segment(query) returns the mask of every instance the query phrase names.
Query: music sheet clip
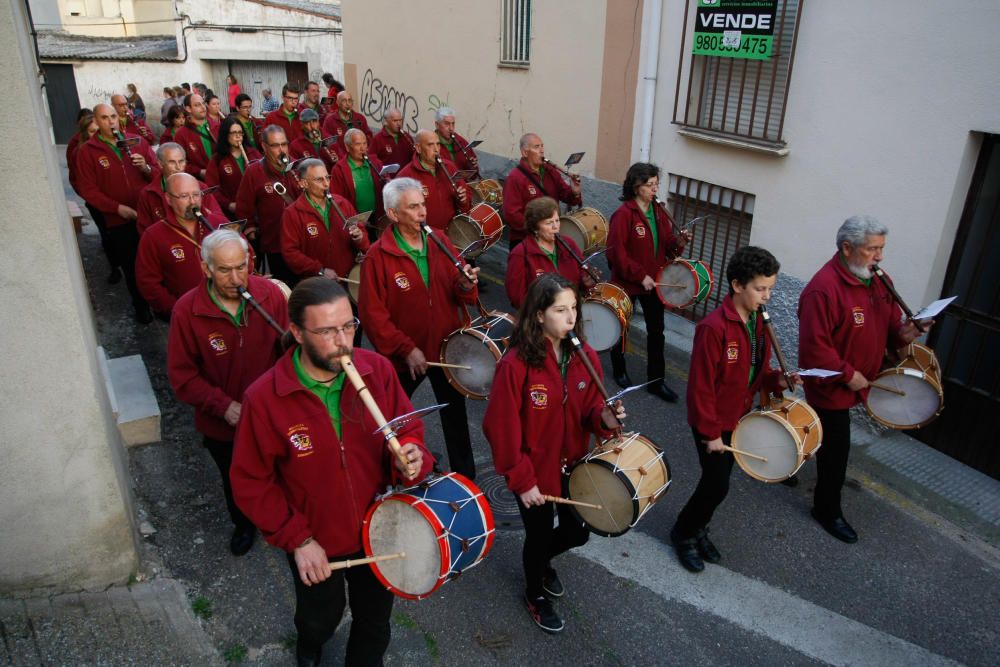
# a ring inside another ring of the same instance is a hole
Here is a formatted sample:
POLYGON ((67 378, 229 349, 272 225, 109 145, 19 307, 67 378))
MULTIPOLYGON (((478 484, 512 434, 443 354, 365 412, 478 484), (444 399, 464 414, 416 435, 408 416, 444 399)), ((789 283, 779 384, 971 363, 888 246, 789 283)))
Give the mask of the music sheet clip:
POLYGON ((414 420, 447 407, 448 403, 424 407, 396 417, 386 422, 385 427, 380 427, 373 432, 373 435, 382 433, 384 428, 388 427, 390 431, 394 434, 398 431, 398 428, 414 420))
POLYGON ((467 144, 467 148, 471 149, 475 148, 483 143, 483 140, 482 140, 477 139, 472 141, 467 144))
POLYGON ((470 179, 474 178, 476 174, 476 170, 457 170, 454 175, 454 178, 459 178, 465 181, 469 181, 470 179))
POLYGON ((564 166, 568 167, 576 164, 580 162, 585 154, 585 152, 575 152, 570 154, 566 161, 565 160, 564 166))
POLYGON ((350 217, 345 222, 343 227, 345 230, 352 226, 357 226, 362 227, 366 225, 372 211, 366 211, 350 217))
POLYGON ((935 301, 921 309, 920 311, 914 314, 913 319, 916 320, 921 320, 933 318, 941 312, 957 298, 957 296, 953 296, 944 299, 940 299, 935 301))
POLYGON ((826 378, 836 376, 841 374, 841 372, 824 369, 814 368, 810 369, 800 370, 797 372, 800 377, 807 377, 826 378))
POLYGON ((391 164, 384 165, 379 173, 380 176, 383 177, 397 173, 400 169, 400 165, 395 163, 391 164))
POLYGON ((140 137, 129 137, 124 139, 116 141, 116 145, 119 149, 130 148, 135 146, 140 143, 140 137))

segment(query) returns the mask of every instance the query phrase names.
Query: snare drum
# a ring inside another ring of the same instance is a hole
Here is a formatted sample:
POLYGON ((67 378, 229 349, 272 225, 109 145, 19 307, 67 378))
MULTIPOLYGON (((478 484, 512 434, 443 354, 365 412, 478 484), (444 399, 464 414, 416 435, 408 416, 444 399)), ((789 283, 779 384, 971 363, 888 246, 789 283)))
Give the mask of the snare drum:
POLYGON ((473 482, 456 473, 449 473, 378 499, 368 511, 363 524, 363 540, 366 556, 405 552, 405 558, 376 562, 370 565, 379 581, 390 591, 400 597, 419 600, 425 598, 448 581, 480 563, 491 549, 494 538, 494 522, 492 512, 483 493, 473 482))
POLYGON ((585 335, 588 343, 598 352, 607 350, 616 345, 628 328, 633 309, 633 305, 626 292, 613 283, 598 283, 586 295, 581 306, 581 316, 585 335))
POLYGON ((473 191, 473 201, 477 203, 482 202, 490 205, 498 210, 502 207, 503 195, 503 191, 502 187, 498 181, 493 179, 483 179, 476 183, 470 185, 473 191))
POLYGON ((780 482, 793 476, 806 461, 814 455, 821 445, 823 435, 822 426, 816 413, 803 399, 783 398, 780 403, 776 401, 767 409, 753 411, 742 417, 733 432, 731 447, 768 459, 764 461, 733 452, 737 464, 749 475, 758 480, 770 483, 780 482))
POLYGON ((655 281, 660 284, 656 287, 657 295, 665 306, 682 309, 704 301, 712 291, 714 284, 714 277, 709 266, 700 260, 678 258, 661 269, 655 281))
POLYGON ((476 400, 484 400, 488 398, 495 372, 496 366, 508 347, 515 325, 515 319, 506 313, 498 311, 489 311, 485 317, 476 318, 469 325, 450 334, 444 341, 441 348, 440 361, 449 364, 470 366, 471 370, 452 368, 443 368, 448 381, 461 393, 468 398, 476 400))
POLYGON ((906 355, 900 363, 893 367, 882 371, 875 379, 874 384, 894 390, 898 393, 875 386, 870 386, 865 404, 868 413, 878 422, 890 428, 897 429, 920 428, 934 419, 944 407, 943 392, 938 361, 933 351, 921 343, 911 343, 906 349, 906 355))
POLYGON ((494 208, 484 203, 479 203, 472 207, 469 214, 461 214, 454 217, 448 225, 446 232, 453 244, 460 252, 471 244, 481 240, 487 241, 481 247, 471 251, 464 257, 468 259, 473 259, 479 256, 500 239, 504 225, 500 216, 494 208))
POLYGON ((606 218, 595 208, 585 207, 561 216, 560 221, 560 233, 572 239, 586 256, 591 254, 605 247, 608 231, 608 224, 606 218))
POLYGON ((628 433, 605 441, 572 467, 569 479, 569 495, 571 499, 601 505, 601 510, 572 505, 573 510, 589 530, 599 535, 610 537, 621 535, 633 527, 652 506, 664 495, 670 484, 670 470, 663 451, 650 440, 637 433, 628 433))

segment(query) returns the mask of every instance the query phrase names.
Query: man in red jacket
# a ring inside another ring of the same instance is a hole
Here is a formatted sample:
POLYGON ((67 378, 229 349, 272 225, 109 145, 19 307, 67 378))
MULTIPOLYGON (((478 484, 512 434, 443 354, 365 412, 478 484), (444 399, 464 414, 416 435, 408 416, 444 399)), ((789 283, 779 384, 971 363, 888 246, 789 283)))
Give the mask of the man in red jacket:
POLYGON ((136 209, 139 192, 155 175, 153 167, 154 157, 150 146, 139 137, 139 145, 126 149, 118 148, 114 131, 120 126, 117 112, 108 104, 98 104, 93 111, 98 128, 97 133, 78 148, 76 155, 79 193, 88 204, 104 214, 107 227, 107 236, 115 257, 121 264, 132 301, 137 322, 146 324, 152 321, 152 314, 137 288, 135 280, 135 260, 139 237, 136 228, 136 209))
POLYGON ((817 453, 817 478, 812 515, 828 533, 844 542, 855 543, 858 535, 842 515, 841 496, 850 449, 850 408, 865 400, 869 383, 878 375, 887 348, 895 350, 911 342, 923 332, 912 323, 903 324, 901 311, 885 285, 873 276, 873 266, 881 261, 888 229, 871 216, 853 216, 843 223, 836 234, 837 253, 818 271, 804 289, 799 300, 799 364, 804 368, 820 368, 840 372, 837 376, 824 379, 806 378, 805 391, 807 400, 819 416, 823 427, 823 445, 817 453))
POLYGON ((313 81, 308 81, 305 86, 303 98, 298 107, 300 118, 302 112, 308 109, 314 111, 321 122, 326 113, 320 102, 320 89, 318 83, 313 81))
POLYGON ((184 148, 187 159, 186 171, 200 180, 204 181, 209 161, 213 154, 217 141, 217 136, 212 127, 207 114, 207 108, 201 95, 195 94, 190 94, 184 97, 184 107, 187 118, 185 125, 178 129, 174 136, 174 140, 184 148))
POLYGON ((287 82, 282 89, 282 106, 266 115, 264 121, 265 125, 275 125, 282 128, 290 142, 302 136, 302 127, 298 112, 300 91, 298 85, 292 82, 287 82))
POLYGON ((758 316, 758 309, 769 301, 780 266, 772 254, 761 248, 747 246, 735 251, 728 264, 726 276, 730 289, 722 304, 697 325, 691 357, 687 396, 688 422, 691 427, 702 473, 696 489, 679 514, 670 536, 682 565, 691 572, 703 572, 705 560, 716 564, 722 556, 708 537, 708 525, 715 510, 727 495, 734 456, 723 447, 731 445, 732 433, 741 417, 748 412, 761 388, 776 392, 788 387, 779 370, 770 369, 771 346, 764 323, 758 316))
POLYGON ((292 204, 301 192, 295 174, 284 170, 288 157, 289 143, 283 129, 274 125, 269 125, 262 131, 261 136, 264 152, 264 159, 255 161, 248 165, 243 175, 236 198, 236 216, 248 220, 247 234, 249 238, 257 237, 260 252, 265 254, 268 273, 285 282, 294 281, 294 276, 286 264, 281 253, 281 221, 285 207, 292 204))
POLYGON ((511 251, 525 236, 524 208, 528 201, 543 196, 548 196, 572 206, 581 205, 582 201, 579 179, 574 179, 572 184, 567 184, 560 172, 554 167, 544 162, 544 145, 538 134, 528 133, 520 138, 521 161, 508 175, 503 188, 503 216, 505 224, 510 227, 509 247, 511 251))
MULTIPOLYGON (((350 201, 359 214, 370 210, 369 225, 370 232, 374 232, 378 220, 384 215, 383 201, 383 190, 384 182, 380 174, 383 165, 377 159, 368 156, 368 137, 356 128, 349 129, 344 137, 346 156, 336 164, 331 172, 331 183, 330 190, 350 201)), ((370 238, 374 238, 374 233, 370 233, 370 238)))
POLYGON ((333 281, 317 277, 305 280, 296 287, 289 300, 291 334, 296 344, 245 392, 231 475, 236 502, 272 545, 287 552, 296 592, 297 659, 299 665, 319 665, 322 645, 333 635, 345 607, 345 579, 353 620, 347 644, 346 664, 379 664, 390 640, 390 616, 394 599, 368 566, 330 571, 328 562, 364 556, 362 542, 363 517, 376 495, 395 482, 415 482, 431 471, 432 459, 423 447, 423 424, 417 419, 402 426, 397 434, 407 466, 390 453, 374 419, 364 407, 352 382, 347 382, 339 358, 349 354, 371 397, 388 419, 413 410, 388 361, 376 353, 353 348, 352 337, 357 324, 344 290, 333 281))
POLYGON ((157 143, 157 139, 152 130, 148 125, 145 120, 137 120, 129 107, 127 99, 124 95, 116 94, 111 97, 111 104, 115 109, 119 118, 119 126, 120 130, 123 134, 130 133, 140 136, 148 142, 151 146, 157 143))
POLYGON ((303 135, 292 141, 290 145, 290 153, 293 160, 304 158, 320 158, 326 166, 328 171, 332 170, 334 166, 342 155, 336 148, 336 144, 324 145, 320 126, 319 115, 314 111, 308 108, 299 110, 299 116, 302 126, 303 135))
POLYGON ((360 129, 369 141, 373 137, 365 116, 353 110, 353 97, 349 91, 342 91, 337 96, 337 108, 336 112, 328 114, 323 122, 323 133, 331 136, 335 135, 344 138, 349 129, 360 129))
POLYGON ((469 180, 475 180, 479 178, 479 161, 474 149, 468 146, 469 142, 455 131, 456 120, 454 110, 449 107, 439 107, 435 113, 435 131, 440 141, 441 146, 446 152, 446 157, 461 170, 472 170, 475 175, 469 180))
MULTIPOLYGON (((366 332, 376 351, 392 360, 406 394, 411 395, 425 378, 429 377, 438 403, 449 403, 440 413, 451 469, 471 479, 476 475, 468 427, 465 399, 448 381, 441 368, 428 366, 427 362, 439 360, 443 339, 461 327, 458 310, 477 301, 478 269, 465 264, 462 274, 424 230, 427 215, 421 184, 410 178, 396 178, 384 187, 384 202, 387 213, 393 223, 370 248, 363 263, 358 308, 366 332)), ((458 255, 447 237, 434 231, 453 255, 458 255)))
POLYGON ((403 128, 403 113, 397 108, 393 107, 386 110, 383 116, 383 129, 372 138, 370 152, 384 164, 398 164, 401 168, 410 162, 414 154, 415 147, 413 141, 409 135, 403 128))
POLYGON ((398 172, 398 177, 414 178, 422 185, 427 211, 427 223, 435 230, 444 233, 453 217, 459 213, 467 213, 470 209, 471 194, 468 187, 462 179, 454 178, 457 169, 454 163, 447 159, 440 159, 440 142, 437 134, 429 130, 419 130, 416 136, 416 156, 398 172))
MULTIPOLYGON (((201 207, 202 197, 198 181, 187 173, 177 173, 168 178, 165 193, 169 208, 165 218, 153 224, 141 237, 136 260, 136 280, 141 293, 159 319, 169 321, 174 305, 181 296, 202 282, 200 250, 202 241, 209 232, 194 214, 194 207, 201 207)), ((202 211, 202 215, 213 229, 227 223, 228 219, 217 211, 202 211)))
POLYGON ((252 546, 255 533, 254 525, 234 503, 230 475, 235 429, 240 419, 244 390, 278 360, 280 335, 238 292, 241 287, 284 329, 288 324, 287 307, 281 291, 270 281, 250 274, 250 261, 247 242, 236 231, 220 230, 207 235, 202 241, 200 266, 204 280, 180 298, 174 307, 168 339, 167 370, 170 383, 178 399, 194 408, 196 429, 203 435, 203 444, 219 469, 227 506, 234 528, 230 541, 230 551, 237 556, 245 554, 252 546))
MULTIPOLYGON (((155 153, 160 172, 160 178, 155 179, 140 191, 137 207, 137 231, 141 235, 155 223, 168 218, 170 207, 165 190, 166 181, 175 173, 186 173, 186 154, 179 144, 172 142, 161 143, 155 153)), ((222 210, 214 195, 203 193, 200 207, 205 212, 222 215, 222 210)), ((204 190, 209 186, 199 181, 199 187, 204 190)))

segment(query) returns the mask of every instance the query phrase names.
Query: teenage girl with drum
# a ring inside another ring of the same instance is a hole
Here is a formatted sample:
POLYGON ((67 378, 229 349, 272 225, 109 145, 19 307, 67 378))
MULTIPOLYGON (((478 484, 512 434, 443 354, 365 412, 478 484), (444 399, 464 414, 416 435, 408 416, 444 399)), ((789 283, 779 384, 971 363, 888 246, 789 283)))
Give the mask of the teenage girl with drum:
MULTIPOLYGON (((526 532, 522 558, 526 582, 525 603, 535 623, 549 634, 561 631, 565 625, 550 601, 565 593, 550 559, 587 541, 589 532, 564 504, 558 504, 559 526, 553 528, 553 503, 546 500, 546 496, 563 496, 566 480, 561 470, 588 454, 591 433, 607 438, 615 418, 624 419, 625 413, 619 401, 613 415, 581 360, 574 354, 566 336, 571 330, 580 338, 582 326, 577 316, 578 298, 575 285, 558 274, 542 274, 531 285, 520 310, 510 349, 499 362, 482 428, 492 448, 494 465, 516 497, 526 532)), ((601 369, 596 352, 584 343, 584 349, 594 367, 601 369)))
MULTIPOLYGON (((734 456, 728 449, 736 424, 749 410, 762 387, 769 392, 782 390, 788 387, 780 371, 768 366, 772 350, 763 322, 758 319, 758 309, 770 299, 780 265, 771 253, 761 248, 746 246, 736 251, 728 263, 726 277, 730 288, 721 305, 697 325, 691 357, 687 394, 688 422, 691 426, 702 472, 696 489, 680 513, 670 535, 681 564, 691 572, 702 572, 705 561, 716 564, 722 557, 708 537, 708 524, 715 510, 727 495, 734 456)), ((797 374, 792 374, 793 383, 801 383, 797 374)))
MULTIPOLYGON (((660 170, 655 164, 635 163, 628 169, 622 186, 621 205, 611 217, 607 242, 607 259, 612 272, 612 282, 622 287, 631 298, 641 304, 647 332, 647 380, 657 380, 665 376, 664 345, 664 307, 656 293, 655 276, 668 261, 680 255, 682 250, 692 237, 691 232, 686 230, 676 237, 673 231, 673 223, 665 209, 654 202, 659 183, 660 170)), ((612 348, 611 356, 614 379, 623 388, 632 384, 626 369, 623 348, 620 344, 612 348)), ((648 386, 647 391, 669 402, 675 402, 679 396, 661 380, 648 386)))
POLYGON ((560 228, 560 211, 558 201, 549 197, 540 197, 529 202, 525 207, 525 227, 528 234, 523 242, 511 251, 508 259, 505 281, 505 288, 509 299, 514 308, 520 308, 530 285, 535 278, 545 273, 557 273, 567 279, 581 292, 593 287, 595 282, 592 276, 585 271, 573 256, 582 257, 580 249, 571 238, 561 237, 565 245, 557 240, 560 228))

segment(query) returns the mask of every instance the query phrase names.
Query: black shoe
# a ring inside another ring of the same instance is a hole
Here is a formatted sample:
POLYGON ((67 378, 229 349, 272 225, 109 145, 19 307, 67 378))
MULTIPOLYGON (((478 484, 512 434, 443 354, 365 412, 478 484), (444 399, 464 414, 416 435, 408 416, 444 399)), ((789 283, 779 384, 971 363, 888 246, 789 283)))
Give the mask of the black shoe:
POLYGON ((616 383, 622 388, 627 388, 632 386, 632 382, 626 370, 622 372, 614 374, 614 378, 616 383))
POLYGON ((545 572, 542 583, 542 588, 545 595, 551 598, 558 598, 564 596, 565 590, 554 568, 548 567, 545 572))
POLYGON ((708 537, 708 528, 701 531, 696 537, 696 548, 704 561, 715 564, 721 561, 721 554, 708 537))
POLYGON ((832 519, 825 520, 818 515, 814 508, 811 513, 813 517, 829 534, 846 543, 851 544, 858 542, 858 535, 846 520, 841 515, 832 519))
POLYGON ((661 380, 645 387, 648 392, 658 397, 667 402, 674 403, 678 401, 678 395, 666 385, 665 381, 661 380))
POLYGON ((136 322, 143 325, 147 325, 153 322, 154 317, 152 311, 147 307, 146 307, 136 309, 134 318, 136 322))
POLYGON ((255 540, 256 530, 253 526, 248 527, 237 527, 233 532, 230 542, 230 547, 231 553, 235 556, 241 556, 250 551, 255 540))
POLYGON ((704 569, 704 563, 697 547, 697 541, 693 538, 682 538, 677 534, 675 529, 671 529, 670 538, 676 550, 678 558, 684 568, 693 573, 701 573, 704 569))
POLYGON ((793 488, 799 487, 799 479, 795 476, 793 476, 780 482, 783 485, 793 488))
POLYGON ((536 624, 542 629, 550 634, 554 634, 563 630, 565 624, 555 611, 552 602, 547 598, 543 596, 532 599, 525 594, 525 602, 529 613, 536 624))
POLYGON ((107 284, 112 285, 119 283, 122 279, 123 275, 121 269, 118 267, 113 267, 106 280, 107 284))

